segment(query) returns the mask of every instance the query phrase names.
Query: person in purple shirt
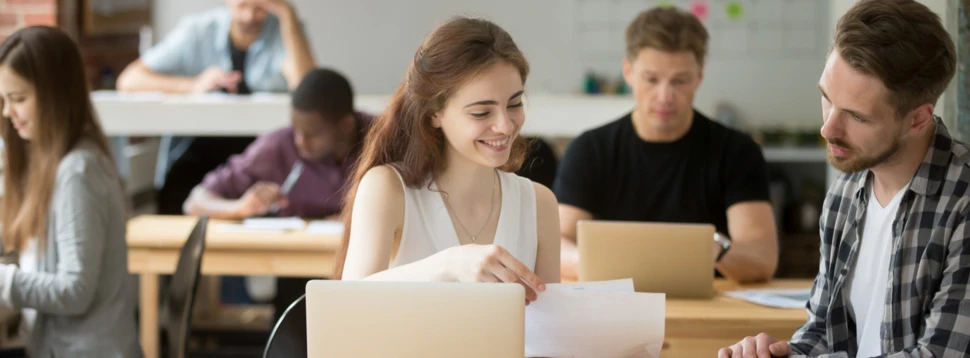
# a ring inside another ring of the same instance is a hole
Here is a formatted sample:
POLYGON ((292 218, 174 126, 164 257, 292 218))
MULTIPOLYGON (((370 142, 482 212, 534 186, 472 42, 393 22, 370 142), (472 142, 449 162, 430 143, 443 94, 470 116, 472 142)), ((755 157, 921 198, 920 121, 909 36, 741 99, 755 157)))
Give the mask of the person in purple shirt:
MULTIPOLYGON (((195 187, 183 205, 183 211, 188 215, 208 215, 213 218, 236 219, 265 215, 292 216, 307 218, 328 218, 339 214, 344 196, 344 185, 352 165, 358 157, 364 135, 371 122, 371 116, 354 110, 353 92, 349 81, 338 72, 328 69, 314 69, 307 73, 292 94, 291 126, 259 136, 242 154, 231 156, 225 164, 208 173, 200 184, 195 187), (288 193, 284 193, 283 185, 297 161, 302 162, 302 170, 288 193), (278 212, 270 212, 275 207, 279 207, 278 212)), ((277 319, 290 304, 302 295, 308 279, 282 277, 276 279, 276 293, 272 300, 277 319)), ((222 290, 224 302, 246 303, 250 301, 241 277, 223 277, 222 290)))
POLYGON ((342 207, 343 189, 350 168, 358 156, 361 141, 371 120, 369 115, 354 111, 352 90, 349 81, 337 72, 327 69, 314 69, 306 75, 292 94, 291 126, 259 136, 242 154, 233 156, 223 165, 208 173, 201 184, 194 188, 182 207, 187 215, 208 215, 213 218, 239 219, 270 214, 272 209, 279 208, 277 216, 295 216, 307 218, 325 218, 338 215, 342 207), (284 192, 283 185, 297 161, 302 162, 302 170, 288 192, 284 192))

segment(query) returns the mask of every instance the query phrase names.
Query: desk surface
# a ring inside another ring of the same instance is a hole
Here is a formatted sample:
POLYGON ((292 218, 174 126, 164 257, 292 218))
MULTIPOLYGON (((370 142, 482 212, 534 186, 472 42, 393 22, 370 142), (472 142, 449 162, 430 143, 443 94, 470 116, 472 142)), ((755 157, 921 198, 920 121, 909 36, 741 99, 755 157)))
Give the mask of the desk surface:
MULTIPOLYGON (((220 226, 231 221, 209 220, 206 236, 206 249, 202 259, 201 274, 206 275, 270 275, 304 277, 326 277, 332 274, 335 252, 340 247, 341 235, 312 235, 302 230, 286 232, 270 232, 226 230, 220 226)), ((130 272, 141 276, 140 285, 140 316, 141 342, 146 358, 158 358, 159 348, 158 334, 159 328, 159 275, 173 273, 182 247, 198 220, 196 217, 147 215, 133 218, 127 223, 128 267, 130 272)))
MULTIPOLYGON (((717 296, 709 300, 666 300, 665 357, 684 357, 715 356, 718 348, 730 345, 747 336, 766 332, 779 339, 787 339, 808 318, 804 309, 778 309, 761 306, 731 297, 717 296)), ((207 236, 207 249, 202 269, 203 274, 230 275, 264 274, 309 277, 325 277, 331 273, 334 252, 339 247, 340 235, 310 235, 303 231, 280 233, 227 231, 220 229, 220 225, 229 221, 210 220, 207 236)), ((148 357, 156 357, 158 350, 157 334, 158 330, 158 274, 171 274, 174 269, 179 250, 197 221, 196 217, 147 215, 131 219, 128 224, 129 270, 133 273, 142 275, 141 291, 142 343, 148 357)), ((776 280, 766 284, 754 285, 740 285, 724 280, 715 280, 715 287, 718 292, 740 289, 759 288, 811 288, 812 280, 776 280)))
MULTIPOLYGON (((796 321, 804 323, 807 318, 806 310, 802 309, 785 309, 773 308, 759 305, 731 297, 719 295, 710 300, 688 300, 668 299, 666 309, 667 319, 696 320, 749 320, 791 322, 796 321)), ((775 280, 768 283, 751 285, 742 285, 729 281, 720 279, 715 281, 715 288, 718 293, 742 289, 781 288, 808 288, 812 286, 812 280, 775 280)))
MULTIPOLYGON (((803 309, 781 309, 762 306, 735 298, 719 295, 709 300, 684 300, 670 299, 666 300, 665 343, 662 356, 668 358, 714 357, 720 348, 729 346, 748 336, 753 336, 764 332, 780 340, 788 340, 798 327, 806 322, 808 313, 803 309)), ((720 292, 741 289, 772 288, 809 288, 812 284, 812 280, 775 280, 769 283, 754 285, 740 285, 724 280, 715 280, 715 288, 720 292)))
MULTIPOLYGON (((283 232, 238 231, 224 229, 221 225, 235 222, 223 220, 210 220, 207 231, 206 240, 206 247, 213 249, 250 250, 261 250, 270 249, 274 250, 315 251, 336 251, 339 247, 342 237, 338 235, 320 235, 310 234, 302 230, 283 232)), ((198 219, 190 216, 143 215, 129 220, 127 227, 127 240, 129 248, 179 249, 187 239, 198 219)))
MULTIPOLYGON (((210 135, 215 136, 250 135, 254 136, 284 127, 289 126, 290 99, 289 95, 260 93, 244 96, 214 93, 203 95, 181 95, 154 93, 121 93, 109 91, 93 92, 92 99, 105 132, 110 136, 210 135)), ((526 121, 521 133, 532 136, 573 138, 587 130, 598 127, 619 118, 629 112, 635 105, 633 97, 608 95, 533 94, 526 97, 526 121)), ((825 163, 826 155, 823 147, 791 148, 765 147, 765 156, 768 161, 825 163)), ((391 97, 384 95, 360 95, 355 98, 357 109, 374 114, 381 113, 391 97)))
MULTIPOLYGON (((221 94, 193 95, 171 95, 156 93, 119 93, 107 91, 98 91, 91 96, 105 131, 108 135, 128 136, 191 135, 257 135, 289 125, 290 99, 288 95, 260 93, 247 96, 237 96, 221 94)), ((634 108, 634 99, 629 96, 600 96, 536 94, 525 97, 527 121, 522 129, 522 134, 549 137, 561 136, 574 137, 587 130, 617 119, 634 108)), ((374 114, 381 113, 391 97, 384 95, 359 95, 354 99, 357 109, 374 114)))

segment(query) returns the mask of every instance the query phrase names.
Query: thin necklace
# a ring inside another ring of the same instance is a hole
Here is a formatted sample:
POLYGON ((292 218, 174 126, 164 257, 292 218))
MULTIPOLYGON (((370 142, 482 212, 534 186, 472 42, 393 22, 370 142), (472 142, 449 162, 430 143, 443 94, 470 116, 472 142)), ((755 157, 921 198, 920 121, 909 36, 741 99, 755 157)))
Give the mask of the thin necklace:
POLYGON ((473 243, 477 243, 477 238, 484 230, 487 226, 493 214, 495 201, 494 196, 495 188, 497 184, 497 179, 493 184, 491 194, 490 193, 491 201, 490 208, 488 217, 482 227, 477 233, 478 234, 473 235, 465 228, 455 210, 451 206, 448 202, 450 200, 445 200, 446 206, 447 204, 454 214, 456 221, 462 229, 471 239, 473 243))

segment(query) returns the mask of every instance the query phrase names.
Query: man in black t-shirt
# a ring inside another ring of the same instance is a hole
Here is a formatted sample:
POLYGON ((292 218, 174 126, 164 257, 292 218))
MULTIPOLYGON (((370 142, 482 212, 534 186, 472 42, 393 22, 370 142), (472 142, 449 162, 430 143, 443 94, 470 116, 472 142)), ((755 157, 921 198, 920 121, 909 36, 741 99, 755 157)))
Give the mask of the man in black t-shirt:
POLYGON ((770 203, 766 164, 759 146, 748 136, 710 120, 692 108, 694 95, 701 82, 708 37, 706 29, 693 15, 674 8, 656 8, 642 13, 629 25, 626 35, 627 54, 623 66, 623 74, 635 97, 636 105, 632 112, 611 123, 584 133, 573 141, 561 161, 554 188, 559 204, 562 237, 562 272, 564 277, 575 277, 577 271, 576 222, 587 219, 656 222, 709 223, 715 225, 718 233, 711 242, 713 252, 701 252, 697 255, 712 255, 721 274, 730 279, 743 282, 768 280, 773 276, 778 262, 777 234, 770 203))

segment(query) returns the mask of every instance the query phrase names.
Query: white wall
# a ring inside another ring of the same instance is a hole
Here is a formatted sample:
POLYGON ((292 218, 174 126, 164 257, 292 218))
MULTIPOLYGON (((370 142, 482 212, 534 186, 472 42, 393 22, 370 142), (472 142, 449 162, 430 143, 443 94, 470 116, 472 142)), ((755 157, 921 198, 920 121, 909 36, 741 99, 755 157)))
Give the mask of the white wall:
MULTIPOLYGON (((621 68, 624 26, 640 10, 655 5, 661 0, 356 0, 291 0, 296 6, 305 25, 318 64, 337 68, 349 76, 359 94, 388 94, 397 88, 414 53, 423 38, 437 24, 455 14, 482 15, 498 23, 511 33, 532 64, 532 71, 527 86, 532 93, 574 93, 580 90, 586 69, 610 70, 618 78, 621 68), (609 31, 591 36, 577 35, 577 19, 587 14, 586 9, 580 10, 583 1, 597 1, 627 8, 632 11, 610 15, 622 21, 610 25, 609 31), (579 55, 578 47, 589 46, 591 41, 605 49, 603 55, 593 62, 579 55)), ((784 4, 797 3, 812 9, 807 15, 809 30, 791 34, 783 33, 788 15, 762 22, 762 31, 753 38, 746 24, 734 23, 742 28, 713 25, 723 12, 712 7, 727 4, 722 0, 712 0, 711 20, 708 24, 712 40, 704 81, 694 103, 702 112, 712 115, 718 102, 727 102, 737 109, 742 120, 751 125, 816 128, 820 117, 819 100, 815 84, 821 72, 828 43, 828 3, 815 0, 785 0, 784 4), (778 49, 757 49, 759 43, 777 43, 778 49), (816 5, 825 8, 814 13, 816 5), (793 52, 790 46, 803 47, 793 52)), ((154 23, 156 40, 172 29, 183 15, 223 5, 223 0, 165 0, 155 2, 154 23)), ((779 0, 742 0, 751 16, 758 16, 758 11, 783 3, 779 0)), ((673 0, 685 6, 690 0, 673 0)))

